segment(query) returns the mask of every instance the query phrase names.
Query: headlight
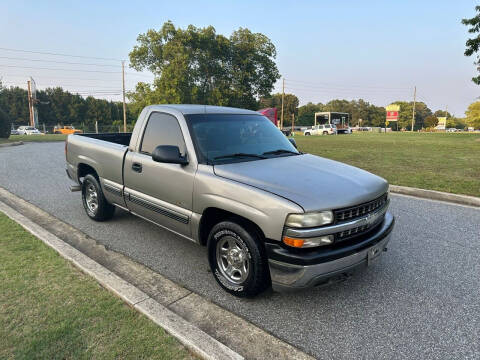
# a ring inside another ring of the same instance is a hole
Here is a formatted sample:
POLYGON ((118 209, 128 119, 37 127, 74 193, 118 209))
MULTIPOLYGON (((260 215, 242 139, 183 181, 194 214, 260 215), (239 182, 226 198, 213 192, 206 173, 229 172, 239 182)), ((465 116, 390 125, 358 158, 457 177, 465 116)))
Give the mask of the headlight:
POLYGON ((286 226, 298 228, 304 228, 320 226, 332 223, 333 221, 333 215, 332 211, 323 211, 319 212, 315 212, 300 214, 292 214, 288 215, 285 224, 286 226))

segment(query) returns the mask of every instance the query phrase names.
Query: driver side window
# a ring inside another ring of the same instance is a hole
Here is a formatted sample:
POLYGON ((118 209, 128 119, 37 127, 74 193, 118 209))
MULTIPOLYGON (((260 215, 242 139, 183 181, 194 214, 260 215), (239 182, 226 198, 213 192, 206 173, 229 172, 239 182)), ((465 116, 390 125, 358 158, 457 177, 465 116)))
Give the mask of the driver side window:
POLYGON ((178 147, 183 156, 185 154, 186 148, 184 138, 177 119, 171 115, 163 113, 154 112, 150 116, 147 123, 140 148, 140 152, 146 154, 151 155, 156 147, 160 145, 173 145, 178 147))

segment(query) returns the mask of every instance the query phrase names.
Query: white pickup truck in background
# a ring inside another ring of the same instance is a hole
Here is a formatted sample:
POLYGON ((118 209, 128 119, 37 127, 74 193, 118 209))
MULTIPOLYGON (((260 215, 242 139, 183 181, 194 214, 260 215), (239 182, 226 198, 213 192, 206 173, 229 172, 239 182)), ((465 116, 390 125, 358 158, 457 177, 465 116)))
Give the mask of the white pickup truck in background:
POLYGON ((332 135, 336 134, 336 128, 334 125, 328 124, 324 124, 326 125, 317 125, 313 126, 309 129, 304 130, 304 134, 305 136, 316 135, 332 135))

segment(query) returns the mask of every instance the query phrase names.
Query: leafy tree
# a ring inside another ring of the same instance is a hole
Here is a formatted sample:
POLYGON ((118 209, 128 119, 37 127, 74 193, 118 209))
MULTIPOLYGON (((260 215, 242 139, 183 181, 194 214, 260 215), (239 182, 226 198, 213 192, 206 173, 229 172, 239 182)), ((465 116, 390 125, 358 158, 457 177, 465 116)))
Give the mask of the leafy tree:
MULTIPOLYGON (((472 34, 476 34, 480 32, 480 6, 477 5, 475 8, 476 14, 473 18, 467 19, 462 19, 462 24, 469 26, 468 32, 472 34)), ((466 49, 464 53, 465 56, 471 56, 474 54, 478 53, 480 46, 480 35, 476 35, 476 36, 466 41, 466 49)), ((480 74, 479 76, 473 77, 472 81, 478 85, 480 85, 480 74)), ((476 65, 480 65, 480 59, 478 55, 475 62, 476 65)), ((476 68, 480 71, 480 66, 476 68)))
POLYGON ((310 102, 305 105, 298 108, 298 120, 296 121, 297 125, 302 126, 308 126, 313 125, 314 121, 314 115, 316 112, 320 112, 324 105, 320 103, 316 104, 310 102))
POLYGON ((438 118, 434 115, 430 115, 426 117, 424 121, 424 126, 428 128, 432 128, 438 125, 438 118))
POLYGON ((448 118, 447 117, 446 127, 449 128, 465 129, 467 127, 467 123, 466 120, 467 119, 454 117, 453 116, 448 118))
POLYGON ((11 123, 11 122, 7 114, 0 108, 0 138, 6 138, 8 139, 10 135, 11 123))
POLYGON ((480 101, 478 101, 471 104, 470 104, 465 114, 466 114, 466 119, 468 126, 474 127, 475 129, 479 129, 480 127, 480 101))
POLYGON ((435 111, 433 115, 437 117, 447 117, 447 119, 452 117, 452 115, 448 112, 444 110, 439 110, 435 111))
POLYGON ((276 48, 265 35, 241 28, 231 34, 230 38, 217 34, 214 27, 198 28, 190 24, 186 29, 177 28, 168 20, 159 31, 151 30, 138 36, 136 45, 129 55, 131 67, 139 71, 148 69, 156 76, 153 84, 139 83, 129 97, 137 111, 145 105, 155 103, 184 103, 209 104, 257 109, 258 98, 269 95, 279 75, 275 62, 276 48))

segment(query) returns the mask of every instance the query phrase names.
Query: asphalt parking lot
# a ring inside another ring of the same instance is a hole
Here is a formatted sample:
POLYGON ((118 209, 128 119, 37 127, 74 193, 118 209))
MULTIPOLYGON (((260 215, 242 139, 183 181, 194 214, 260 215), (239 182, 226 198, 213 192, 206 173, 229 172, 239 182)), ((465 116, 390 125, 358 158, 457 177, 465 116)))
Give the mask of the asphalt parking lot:
POLYGON ((0 185, 86 233, 108 247, 126 255, 239 315, 286 341, 319 358, 365 359, 420 358, 427 359, 480 358, 480 209, 393 195, 391 207, 397 221, 388 250, 374 265, 342 283, 296 293, 282 294, 268 292, 255 299, 237 299, 220 290, 209 271, 205 249, 120 210, 110 222, 96 223, 88 219, 84 212, 79 193, 71 193, 64 168, 64 144, 60 143, 28 143, 23 146, 0 148, 0 185))

